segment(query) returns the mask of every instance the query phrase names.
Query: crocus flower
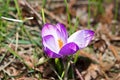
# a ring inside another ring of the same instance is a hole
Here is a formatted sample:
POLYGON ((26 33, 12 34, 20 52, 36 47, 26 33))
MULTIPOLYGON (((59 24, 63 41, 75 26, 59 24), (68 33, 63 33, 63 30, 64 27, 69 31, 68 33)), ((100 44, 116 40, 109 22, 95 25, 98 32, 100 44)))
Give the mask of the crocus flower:
POLYGON ((48 57, 53 58, 58 58, 73 54, 77 52, 79 50, 84 48, 89 44, 93 37, 94 36, 94 32, 91 30, 80 30, 74 33, 68 38, 68 34, 66 29, 64 25, 60 23, 56 24, 57 25, 53 25, 51 24, 47 23, 43 26, 42 31, 42 41, 44 48, 45 53, 48 57))

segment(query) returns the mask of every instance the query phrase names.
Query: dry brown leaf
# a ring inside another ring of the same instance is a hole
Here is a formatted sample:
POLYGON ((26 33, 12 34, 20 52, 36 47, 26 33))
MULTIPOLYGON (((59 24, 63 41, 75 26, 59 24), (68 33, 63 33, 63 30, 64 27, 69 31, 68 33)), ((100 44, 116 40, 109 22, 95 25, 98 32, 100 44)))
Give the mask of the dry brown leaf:
POLYGON ((23 77, 16 79, 17 80, 38 80, 38 79, 31 77, 23 77))
POLYGON ((94 79, 100 74, 100 67, 98 65, 92 64, 91 64, 87 70, 88 71, 83 72, 83 73, 85 80, 89 80, 94 79), (99 73, 99 74, 98 75, 98 73, 99 73))
POLYGON ((117 61, 120 62, 120 56, 119 56, 117 51, 115 47, 113 45, 109 45, 109 48, 112 52, 117 61))
POLYGON ((7 66, 6 71, 9 75, 10 76, 17 76, 19 74, 19 70, 18 70, 13 67, 8 67, 7 66))

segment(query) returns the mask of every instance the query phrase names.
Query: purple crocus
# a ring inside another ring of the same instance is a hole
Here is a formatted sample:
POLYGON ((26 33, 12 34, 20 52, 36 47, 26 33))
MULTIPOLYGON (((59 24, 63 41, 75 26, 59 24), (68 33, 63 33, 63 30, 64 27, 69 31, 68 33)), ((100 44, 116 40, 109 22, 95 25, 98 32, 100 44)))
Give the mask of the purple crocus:
POLYGON ((92 39, 94 35, 94 32, 91 30, 80 30, 74 33, 68 38, 68 34, 66 30, 66 29, 63 24, 59 23, 55 25, 54 25, 47 23, 43 26, 42 31, 42 41, 44 48, 44 50, 47 56, 51 58, 58 58, 73 54, 77 52, 79 50, 86 47, 90 42, 92 39))

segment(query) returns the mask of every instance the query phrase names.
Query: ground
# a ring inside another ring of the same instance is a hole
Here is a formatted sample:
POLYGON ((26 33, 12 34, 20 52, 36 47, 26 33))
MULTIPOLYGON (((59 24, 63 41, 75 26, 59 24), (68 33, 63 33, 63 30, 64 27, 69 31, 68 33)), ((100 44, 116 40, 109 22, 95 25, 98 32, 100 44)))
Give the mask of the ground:
POLYGON ((120 18, 120 5, 119 7, 120 1, 118 0, 63 0, 0 0, 0 79, 3 80, 58 80, 85 80, 120 80, 120 22, 119 24, 120 18), (70 56, 66 56, 63 60, 62 58, 58 59, 53 59, 46 56, 42 45, 41 34, 41 30, 44 24, 47 23, 56 24, 57 22, 64 24, 68 31, 70 35, 78 30, 86 29, 90 29, 94 31, 95 35, 93 39, 89 45, 84 49, 80 50, 75 54, 70 56))

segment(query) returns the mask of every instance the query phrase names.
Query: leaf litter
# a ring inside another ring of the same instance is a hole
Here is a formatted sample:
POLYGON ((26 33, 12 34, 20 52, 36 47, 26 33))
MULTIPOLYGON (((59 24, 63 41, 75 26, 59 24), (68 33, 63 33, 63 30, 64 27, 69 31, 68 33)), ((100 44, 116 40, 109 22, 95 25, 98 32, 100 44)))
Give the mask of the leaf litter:
MULTIPOLYGON (((17 45, 11 41, 16 39, 16 34, 12 34, 11 33, 12 37, 7 37, 11 40, 9 41, 6 39, 1 43, 0 48, 0 77, 1 79, 14 80, 40 80, 38 79, 54 80, 59 79, 58 74, 54 68, 55 64, 53 63, 51 59, 47 59, 44 53, 42 48, 40 36, 40 32, 42 27, 42 17, 40 12, 42 8, 42 0, 40 1, 37 0, 33 1, 19 0, 18 3, 21 10, 22 15, 23 19, 24 19, 28 17, 32 17, 34 18, 23 23, 25 30, 26 28, 28 32, 30 36, 30 37, 26 36, 27 32, 26 31, 25 33, 23 28, 23 32, 18 29, 19 33, 18 34, 18 39, 22 41, 21 42, 21 44, 19 40, 17 46, 17 50, 15 50, 16 46, 17 45), (10 49, 9 49, 2 45, 3 42, 7 47, 8 45, 10 49), (15 57, 10 50, 14 51, 12 52, 17 54, 17 56, 15 57), (24 43, 27 42, 27 44, 24 43), (21 59, 18 58, 21 57, 21 59)), ((115 20, 114 17, 115 14, 119 15, 119 14, 120 9, 118 7, 118 13, 115 13, 115 8, 116 5, 114 1, 111 2, 103 1, 103 5, 104 9, 102 14, 97 12, 97 7, 94 7, 98 4, 97 2, 93 2, 91 1, 90 5, 91 5, 90 9, 91 11, 90 22, 91 26, 90 29, 94 30, 96 34, 93 40, 88 47, 83 50, 78 51, 79 57, 76 63, 72 63, 70 64, 75 66, 73 66, 74 74, 73 72, 74 77, 69 79, 78 80, 82 79, 85 80, 119 80, 120 78, 120 29, 119 16, 115 20)), ((75 29, 76 32, 79 29, 87 29, 89 16, 88 8, 88 4, 89 4, 88 0, 73 0, 75 1, 70 0, 69 2, 68 0, 68 7, 71 19, 72 27, 73 30, 75 23, 76 25, 76 17, 78 17, 78 25, 75 29)), ((53 23, 61 22, 62 23, 70 30, 71 28, 68 23, 67 17, 66 7, 64 1, 60 0, 48 0, 50 1, 46 1, 45 7, 44 9, 46 22, 53 23)), ((7 24, 8 32, 12 29, 18 30, 16 29, 17 24, 13 22, 7 24)), ((10 11, 8 14, 10 16, 18 19, 18 14, 15 12, 10 11)), ((10 0, 10 6, 15 6, 14 2, 10 0)), ((3 20, 4 22, 8 22, 9 21, 3 20)), ((120 4, 120 2, 117 3, 120 4)))

